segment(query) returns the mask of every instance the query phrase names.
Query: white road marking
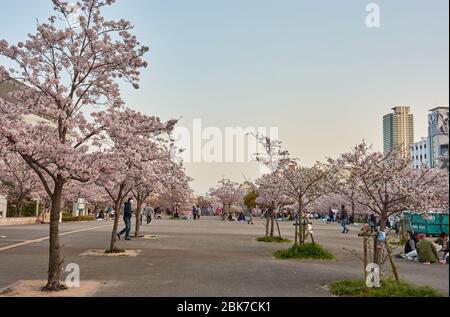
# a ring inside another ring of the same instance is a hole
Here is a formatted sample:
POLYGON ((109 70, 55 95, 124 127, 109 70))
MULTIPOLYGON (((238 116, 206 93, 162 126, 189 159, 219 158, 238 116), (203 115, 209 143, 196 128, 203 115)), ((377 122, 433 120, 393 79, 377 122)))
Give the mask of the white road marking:
MULTIPOLYGON (((30 244, 44 241, 49 239, 49 236, 46 236, 46 237, 30 240, 12 245, 7 246, 3 247, 0 248, 0 252, 8 250, 14 248, 30 244)), ((106 226, 102 226, 84 229, 78 230, 73 231, 59 234, 59 237, 82 232, 90 231, 106 227, 108 227, 111 225, 104 225, 106 226)))

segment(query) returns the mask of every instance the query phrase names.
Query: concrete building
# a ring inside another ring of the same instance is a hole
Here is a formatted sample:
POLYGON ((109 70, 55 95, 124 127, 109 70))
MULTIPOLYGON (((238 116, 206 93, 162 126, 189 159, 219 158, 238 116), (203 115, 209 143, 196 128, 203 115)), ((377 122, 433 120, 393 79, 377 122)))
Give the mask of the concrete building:
POLYGON ((6 218, 7 214, 7 201, 5 196, 0 195, 0 218, 6 218))
POLYGON ((392 107, 393 113, 388 114, 383 117, 383 135, 384 151, 387 152, 393 149, 400 149, 406 158, 410 156, 410 150, 411 146, 414 142, 414 126, 413 115, 410 111, 410 107, 406 106, 398 106, 393 108, 392 107))
POLYGON ((410 147, 411 161, 412 166, 417 169, 424 167, 431 167, 430 162, 429 157, 430 159, 429 150, 430 146, 429 145, 429 140, 427 137, 423 137, 420 141, 415 143, 410 147))
POLYGON ((428 136, 429 148, 430 166, 434 167, 441 164, 439 158, 449 153, 449 137, 448 133, 449 127, 449 120, 448 122, 449 114, 449 107, 442 106, 431 109, 428 118, 428 136))

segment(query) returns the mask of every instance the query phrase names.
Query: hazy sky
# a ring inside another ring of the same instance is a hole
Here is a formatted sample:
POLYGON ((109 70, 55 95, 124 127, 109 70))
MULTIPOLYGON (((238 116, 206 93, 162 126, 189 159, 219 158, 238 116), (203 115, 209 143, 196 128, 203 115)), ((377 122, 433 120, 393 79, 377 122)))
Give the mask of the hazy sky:
MULTIPOLYGON (((410 105, 415 116, 415 136, 417 140, 426 135, 428 110, 436 104, 448 105, 449 67, 449 0, 415 0, 375 1, 381 8, 381 27, 374 30, 365 26, 366 6, 371 1, 359 0, 326 1, 276 0, 118 0, 116 4, 105 12, 107 17, 130 19, 136 27, 135 32, 142 43, 152 48, 147 58, 151 67, 143 72, 141 90, 123 89, 124 98, 130 106, 146 113, 158 115, 165 119, 182 116, 181 126, 191 127, 194 119, 202 119, 203 126, 226 127, 247 126, 278 127, 280 138, 288 150, 308 165, 327 156, 334 156, 364 139, 382 150, 382 116, 395 105, 410 105)), ((51 12, 52 6, 50 0, 0 0, 0 37, 12 42, 23 40, 28 32, 34 32, 36 18, 43 21, 51 12)), ((254 163, 216 164, 192 163, 187 165, 188 173, 194 178, 193 187, 198 192, 204 192, 222 176, 241 181, 244 175, 251 179, 258 176, 258 166, 254 163)))

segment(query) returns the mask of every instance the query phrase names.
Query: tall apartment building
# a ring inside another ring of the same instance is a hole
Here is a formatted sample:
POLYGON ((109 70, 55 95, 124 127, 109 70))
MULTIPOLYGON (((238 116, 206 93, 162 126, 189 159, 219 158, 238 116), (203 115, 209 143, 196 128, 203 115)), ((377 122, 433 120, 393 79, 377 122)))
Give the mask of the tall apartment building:
POLYGON ((414 124, 413 115, 410 111, 410 107, 406 106, 399 106, 392 108, 393 112, 388 114, 383 117, 383 125, 384 151, 387 152, 393 149, 397 148, 401 150, 405 157, 410 156, 410 148, 414 141, 414 124))
POLYGON ((431 109, 428 118, 428 141, 430 145, 429 150, 430 162, 430 166, 434 167, 440 163, 439 159, 440 157, 449 153, 449 120, 448 122, 449 115, 449 107, 444 107, 442 106, 431 109))

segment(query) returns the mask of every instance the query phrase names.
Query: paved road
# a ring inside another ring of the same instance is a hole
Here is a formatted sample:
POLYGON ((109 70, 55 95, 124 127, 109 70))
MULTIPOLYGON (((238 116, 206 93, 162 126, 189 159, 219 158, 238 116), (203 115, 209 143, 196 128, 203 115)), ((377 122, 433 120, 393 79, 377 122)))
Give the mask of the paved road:
MULTIPOLYGON (((361 238, 357 237, 358 228, 352 226, 350 235, 342 235, 337 224, 315 223, 315 236, 317 241, 336 255, 337 259, 333 261, 280 261, 272 257, 273 252, 290 245, 258 243, 254 240, 265 232, 263 220, 252 226, 245 223, 223 222, 216 218, 203 217, 200 221, 159 220, 143 228, 145 234, 156 234, 158 238, 154 240, 119 241, 118 248, 143 250, 137 258, 122 257, 118 258, 79 256, 89 249, 105 249, 108 245, 112 223, 106 222, 61 224, 63 251, 66 263, 80 264, 82 280, 94 280, 107 282, 105 286, 97 292, 95 296, 212 296, 216 297, 239 296, 263 297, 282 296, 304 297, 311 296, 332 296, 324 286, 335 280, 347 278, 357 278, 362 276, 362 262, 342 248, 361 250, 361 238)), ((7 238, 0 238, 0 290, 18 280, 29 279, 46 279, 48 240, 29 241, 46 237, 48 233, 48 225, 30 225, 28 226, 0 227, 0 236, 6 234, 7 238)), ((447 265, 424 265, 397 259, 402 277, 419 285, 429 285, 449 295, 449 270, 447 265)), ((281 223, 281 229, 287 238, 293 238, 293 223, 281 223)))

